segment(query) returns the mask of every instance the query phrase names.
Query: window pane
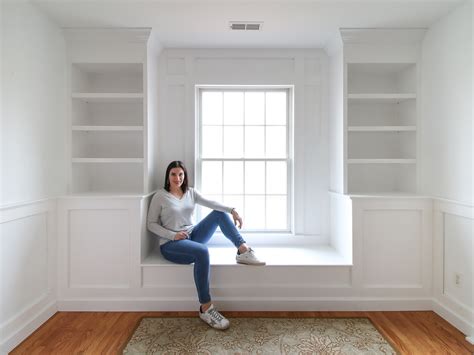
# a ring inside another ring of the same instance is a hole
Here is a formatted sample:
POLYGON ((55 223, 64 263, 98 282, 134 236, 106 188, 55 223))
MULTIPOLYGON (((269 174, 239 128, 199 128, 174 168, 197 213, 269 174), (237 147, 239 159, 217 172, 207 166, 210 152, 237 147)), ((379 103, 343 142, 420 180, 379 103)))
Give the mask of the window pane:
POLYGON ((224 194, 243 194, 243 181, 244 179, 243 174, 243 166, 244 168, 243 162, 239 161, 240 162, 230 162, 226 161, 224 164, 224 194))
POLYGON ((266 157, 271 158, 286 158, 286 126, 272 126, 270 127, 266 127, 266 157))
POLYGON ((283 230, 287 229, 287 201, 286 196, 266 196, 266 208, 267 206, 266 215, 266 228, 271 229, 276 229, 283 230))
POLYGON ((247 161, 245 164, 245 194, 265 194, 265 162, 261 161, 251 162, 247 161))
POLYGON ((205 195, 218 195, 222 193, 222 162, 208 161, 203 161, 202 164, 201 185, 202 193, 205 195))
POLYGON ((224 126, 224 157, 233 158, 239 158, 243 157, 243 126, 228 126, 230 127, 224 126))
POLYGON ((245 196, 245 220, 243 221, 246 229, 265 229, 265 196, 245 196))
POLYGON ((230 207, 232 207, 236 209, 239 214, 244 220, 244 222, 243 227, 246 228, 245 222, 244 201, 243 195, 224 195, 224 204, 230 207))
POLYGON ((244 114, 244 97, 243 92, 224 92, 224 125, 235 125, 233 124, 239 125, 243 124, 244 114))
POLYGON ((222 124, 223 106, 222 107, 223 99, 222 92, 213 92, 203 91, 202 94, 202 123, 205 125, 222 124))
POLYGON ((222 126, 203 126, 202 129, 202 158, 214 158, 222 156, 222 126))
POLYGON ((286 92, 266 92, 266 125, 286 125, 287 106, 286 103, 287 103, 286 92))
POLYGON ((268 161, 266 166, 267 170, 266 171, 266 194, 287 194, 287 162, 272 162, 268 161))
MULTIPOLYGON (((267 88, 262 90, 241 88, 233 89, 204 89, 200 92, 201 112, 198 163, 201 176, 198 177, 199 186, 204 196, 213 200, 220 201, 226 205, 236 208, 244 219, 244 229, 261 231, 266 230, 288 231, 289 225, 287 204, 290 199, 288 185, 289 162, 287 161, 289 148, 288 135, 289 130, 288 111, 288 94, 286 90, 267 88)), ((198 207, 199 216, 203 218, 212 210, 198 207)))
POLYGON ((264 113, 265 115, 264 107, 265 99, 264 92, 245 92, 245 125, 264 125, 264 113))
POLYGON ((264 157, 264 151, 265 143, 264 134, 264 126, 258 126, 254 127, 250 126, 251 127, 245 127, 245 157, 250 158, 259 158, 264 157))

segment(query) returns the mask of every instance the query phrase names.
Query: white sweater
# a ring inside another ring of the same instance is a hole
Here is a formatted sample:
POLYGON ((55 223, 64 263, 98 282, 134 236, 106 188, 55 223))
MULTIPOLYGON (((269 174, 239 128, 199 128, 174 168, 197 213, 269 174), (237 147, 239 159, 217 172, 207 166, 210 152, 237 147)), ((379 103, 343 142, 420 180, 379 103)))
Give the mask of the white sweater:
POLYGON ((209 200, 203 197, 199 192, 192 188, 188 188, 187 192, 180 199, 163 189, 159 190, 153 197, 149 209, 147 219, 147 226, 148 230, 160 237, 160 245, 174 239, 177 232, 185 230, 189 235, 194 227, 194 213, 195 205, 199 204, 217 211, 226 212, 231 212, 232 208, 224 205, 218 202, 209 200))

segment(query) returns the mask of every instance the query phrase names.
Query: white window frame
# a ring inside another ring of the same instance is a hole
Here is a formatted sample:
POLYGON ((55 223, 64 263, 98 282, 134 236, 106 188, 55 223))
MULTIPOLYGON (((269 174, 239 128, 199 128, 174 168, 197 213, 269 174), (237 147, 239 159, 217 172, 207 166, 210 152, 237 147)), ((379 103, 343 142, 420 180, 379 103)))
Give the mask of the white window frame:
MULTIPOLYGON (((294 187, 293 170, 294 163, 293 150, 293 134, 294 130, 293 123, 294 89, 293 85, 269 85, 247 86, 220 86, 196 85, 195 90, 195 103, 196 107, 195 114, 195 174, 195 185, 199 191, 202 185, 201 179, 202 165, 202 161, 285 161, 287 164, 287 228, 284 230, 273 230, 269 229, 255 230, 245 230, 246 235, 257 235, 268 234, 285 236, 294 235, 294 187), (206 91, 216 91, 220 92, 233 91, 262 91, 266 92, 277 91, 285 91, 287 94, 287 112, 286 117, 287 147, 286 158, 202 158, 202 134, 201 130, 202 126, 202 93, 206 91)), ((198 219, 202 218, 200 217, 198 208, 198 219)))

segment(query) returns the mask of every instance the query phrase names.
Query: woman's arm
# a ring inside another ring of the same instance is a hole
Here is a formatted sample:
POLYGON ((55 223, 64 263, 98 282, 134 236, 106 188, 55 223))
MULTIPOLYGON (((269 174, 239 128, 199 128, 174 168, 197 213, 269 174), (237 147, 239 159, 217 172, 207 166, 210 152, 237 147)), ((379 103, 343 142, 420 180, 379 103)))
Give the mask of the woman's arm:
POLYGON ((235 208, 229 207, 222 204, 216 201, 209 200, 203 197, 197 190, 193 189, 194 197, 194 201, 199 204, 217 211, 226 212, 230 213, 232 215, 234 222, 234 224, 240 228, 242 227, 243 223, 242 219, 239 215, 235 208))
POLYGON ((194 195, 194 199, 195 203, 196 203, 214 210, 230 213, 232 212, 233 208, 231 207, 226 206, 216 201, 211 200, 207 199, 200 194, 197 190, 193 188, 192 190, 194 195))
POLYGON ((147 226, 148 230, 157 235, 166 239, 174 240, 176 233, 165 228, 161 225, 160 217, 162 206, 161 196, 160 196, 158 191, 153 197, 150 205, 147 217, 147 226))

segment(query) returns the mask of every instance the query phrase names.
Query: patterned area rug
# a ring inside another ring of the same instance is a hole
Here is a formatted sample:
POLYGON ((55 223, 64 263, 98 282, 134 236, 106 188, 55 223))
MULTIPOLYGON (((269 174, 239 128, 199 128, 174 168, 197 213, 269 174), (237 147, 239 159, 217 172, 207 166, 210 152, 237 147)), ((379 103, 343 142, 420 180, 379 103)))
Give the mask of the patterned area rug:
POLYGON ((299 354, 303 355, 316 354, 393 354, 397 353, 375 328, 368 318, 300 318, 296 319, 280 318, 230 318, 231 326, 228 330, 220 331, 212 329, 197 318, 143 318, 123 351, 124 354, 207 354, 211 355, 224 354, 299 354))

